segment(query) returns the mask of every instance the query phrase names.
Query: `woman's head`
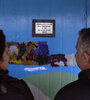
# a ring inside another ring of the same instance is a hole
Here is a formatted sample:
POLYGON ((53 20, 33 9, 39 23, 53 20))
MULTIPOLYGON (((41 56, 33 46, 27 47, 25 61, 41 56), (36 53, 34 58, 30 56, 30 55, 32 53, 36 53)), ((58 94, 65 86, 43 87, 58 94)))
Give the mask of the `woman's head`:
POLYGON ((5 39, 5 35, 4 35, 2 30, 0 30, 0 69, 6 69, 8 66, 9 56, 9 52, 7 44, 5 39))
POLYGON ((4 35, 2 30, 0 30, 0 62, 2 59, 3 53, 5 49, 6 46, 5 45, 6 40, 5 39, 5 35, 4 35))

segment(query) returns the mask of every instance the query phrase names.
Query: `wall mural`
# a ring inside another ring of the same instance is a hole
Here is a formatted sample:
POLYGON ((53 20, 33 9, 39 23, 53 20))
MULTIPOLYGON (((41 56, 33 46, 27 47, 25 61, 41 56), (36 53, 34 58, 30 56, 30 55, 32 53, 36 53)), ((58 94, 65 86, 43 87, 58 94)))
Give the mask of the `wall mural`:
POLYGON ((59 65, 65 66, 72 65, 70 66, 75 66, 76 64, 75 58, 74 54, 70 55, 60 54, 56 54, 50 55, 50 51, 49 49, 46 41, 42 42, 41 41, 37 42, 21 42, 23 43, 15 42, 8 42, 9 50, 11 51, 10 55, 10 59, 9 64, 15 64, 30 65, 42 65, 49 64, 53 67, 59 67, 59 65))

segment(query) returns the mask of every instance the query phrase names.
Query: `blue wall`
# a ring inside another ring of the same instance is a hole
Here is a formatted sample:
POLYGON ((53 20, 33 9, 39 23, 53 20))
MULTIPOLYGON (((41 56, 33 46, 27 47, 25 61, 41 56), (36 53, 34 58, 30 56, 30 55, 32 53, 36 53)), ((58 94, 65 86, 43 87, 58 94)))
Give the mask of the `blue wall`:
MULTIPOLYGON (((6 36, 8 42, 14 41, 19 42, 40 41, 47 41, 49 47, 50 53, 51 54, 59 54, 57 53, 66 54, 71 54, 76 52, 75 47, 78 35, 78 31, 82 28, 86 27, 90 27, 90 0, 0 0, 0 29, 3 29, 6 36), (54 37, 32 37, 32 19, 55 19, 56 21, 56 36, 54 37)), ((59 89, 60 88, 74 79, 76 78, 72 75, 74 74, 77 75, 80 70, 77 66, 71 67, 73 66, 63 67, 65 66, 60 66, 57 68, 52 68, 50 64, 48 65, 44 65, 45 68, 47 68, 47 70, 43 71, 28 72, 24 71, 24 68, 27 67, 37 67, 37 66, 11 65, 9 65, 9 67, 10 75, 20 78, 27 76, 32 75, 28 78, 26 79, 31 82, 38 87, 47 95, 52 98, 54 98, 54 96, 59 89), (40 76, 36 75, 34 74, 38 74, 42 75, 40 76), (41 74, 39 73, 47 73, 45 74, 41 74), (51 73, 47 74, 49 73, 47 72, 53 72, 51 73), (59 73, 61 72, 66 72, 64 73, 59 73), (69 73, 71 74, 66 74, 69 73), (42 82, 42 87, 41 85, 42 82), (48 82, 47 80, 48 78, 48 82)))
MULTIPOLYGON (((75 53, 75 46, 77 38, 77 33, 81 28, 85 27, 85 21, 84 15, 86 10, 86 6, 85 4, 86 0, 48 0, 0 0, 0 29, 3 29, 8 41, 26 42, 31 41, 47 41, 47 42, 49 46, 50 54, 55 54, 59 53, 70 54, 75 53), (55 19, 56 21, 56 36, 54 37, 32 37, 32 19, 55 19)), ((89 0, 88 1, 89 3, 89 0)))
POLYGON ((87 0, 87 27, 90 27, 90 0, 87 0))

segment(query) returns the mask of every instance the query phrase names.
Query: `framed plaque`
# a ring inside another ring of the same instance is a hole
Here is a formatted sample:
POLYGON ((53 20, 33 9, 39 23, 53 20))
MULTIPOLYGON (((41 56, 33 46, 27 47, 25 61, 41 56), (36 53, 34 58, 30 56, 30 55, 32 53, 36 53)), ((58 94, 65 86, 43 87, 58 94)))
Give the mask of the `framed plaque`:
POLYGON ((35 37, 55 37, 55 20, 45 20, 33 19, 32 22, 32 36, 35 37))

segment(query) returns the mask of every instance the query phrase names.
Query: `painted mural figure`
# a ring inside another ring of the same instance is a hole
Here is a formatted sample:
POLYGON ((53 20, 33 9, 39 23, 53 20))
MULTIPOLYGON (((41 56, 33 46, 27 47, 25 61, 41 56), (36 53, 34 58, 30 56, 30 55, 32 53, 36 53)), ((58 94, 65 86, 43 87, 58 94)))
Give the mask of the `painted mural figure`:
POLYGON ((79 78, 79 79, 67 85, 60 90, 58 92, 56 95, 54 100, 90 100, 90 91, 89 93, 90 89, 90 28, 86 28, 79 31, 79 36, 77 42, 76 49, 77 51, 75 57, 76 57, 76 61, 78 66, 82 71, 80 72, 78 76, 79 78))
POLYGON ((54 55, 51 55, 50 58, 50 62, 52 67, 58 67, 59 65, 55 62, 61 62, 62 61, 65 67, 66 65, 67 67, 67 59, 66 59, 64 54, 58 54, 54 55))

